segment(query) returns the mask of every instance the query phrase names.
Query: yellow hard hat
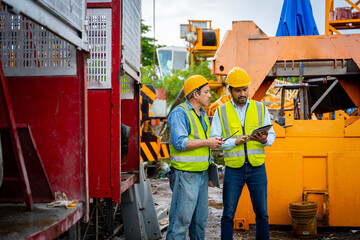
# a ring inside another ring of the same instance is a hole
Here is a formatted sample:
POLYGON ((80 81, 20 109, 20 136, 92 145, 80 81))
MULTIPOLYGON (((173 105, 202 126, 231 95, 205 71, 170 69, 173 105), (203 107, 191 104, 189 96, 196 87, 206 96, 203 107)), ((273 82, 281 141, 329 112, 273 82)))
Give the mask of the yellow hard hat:
POLYGON ((242 87, 247 86, 250 84, 251 80, 250 76, 248 74, 244 69, 237 67, 235 67, 229 72, 227 76, 226 81, 229 86, 237 88, 238 87, 242 87))
POLYGON ((194 90, 208 83, 208 82, 203 76, 199 75, 193 75, 186 80, 184 84, 184 88, 185 97, 189 94, 194 90))

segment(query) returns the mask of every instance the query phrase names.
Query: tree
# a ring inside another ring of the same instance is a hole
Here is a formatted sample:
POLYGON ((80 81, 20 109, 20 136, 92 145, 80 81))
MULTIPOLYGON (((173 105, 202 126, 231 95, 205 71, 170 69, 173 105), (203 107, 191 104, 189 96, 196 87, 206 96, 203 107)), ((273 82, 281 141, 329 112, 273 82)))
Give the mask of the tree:
MULTIPOLYGON (((183 86, 185 80, 192 75, 199 74, 203 76, 208 80, 215 80, 216 78, 208 67, 209 62, 205 60, 203 62, 195 61, 195 64, 186 69, 178 71, 172 70, 171 74, 163 79, 160 78, 158 73, 155 72, 155 88, 165 88, 167 101, 168 106, 171 106, 174 102, 178 94, 183 86)), ((154 39, 144 35, 150 31, 150 26, 144 24, 142 19, 142 83, 146 85, 154 85, 154 78, 153 80, 154 72, 153 59, 154 43, 154 39)), ((214 101, 219 97, 212 91, 212 101, 214 101)), ((159 71, 158 70, 157 65, 158 65, 157 56, 155 56, 155 71, 159 71)), ((155 49, 166 45, 155 44, 155 49)))
MULTIPOLYGON (((145 36, 150 30, 152 28, 149 26, 144 24, 143 21, 144 21, 143 19, 141 24, 142 42, 142 66, 152 66, 153 64, 154 41, 154 38, 149 37, 145 36)), ((155 45, 155 49, 165 46, 166 45, 162 45, 156 44, 155 45)), ((156 53, 155 55, 155 65, 159 65, 156 63, 158 63, 156 53)), ((155 44, 157 41, 155 38, 155 40, 155 44)))
MULTIPOLYGON (((156 78, 155 88, 165 88, 167 101, 168 106, 171 106, 174 102, 178 94, 183 86, 186 79, 191 76, 197 74, 204 76, 208 80, 216 80, 216 77, 212 74, 210 69, 208 67, 209 61, 204 61, 199 63, 199 65, 192 65, 187 69, 176 71, 173 70, 171 74, 163 79, 156 78)), ((148 84, 152 85, 153 81, 152 77, 153 69, 148 66, 143 68, 142 74, 143 78, 143 84, 148 84)), ((217 94, 213 92, 211 94, 212 96, 211 101, 215 101, 219 96, 215 95, 217 94)))
MULTIPOLYGON (((153 85, 154 81, 153 76, 154 78, 154 70, 153 65, 142 66, 142 83, 146 85, 153 85)), ((155 88, 163 88, 164 86, 164 82, 160 79, 160 75, 157 71, 158 69, 156 66, 155 71, 155 88)))

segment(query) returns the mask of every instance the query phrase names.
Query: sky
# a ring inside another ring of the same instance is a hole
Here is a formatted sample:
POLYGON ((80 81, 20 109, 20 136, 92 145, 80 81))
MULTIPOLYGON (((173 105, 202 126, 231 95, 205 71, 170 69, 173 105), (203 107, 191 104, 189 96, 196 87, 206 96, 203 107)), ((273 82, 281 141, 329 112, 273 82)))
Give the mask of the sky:
MULTIPOLYGON (((155 39, 158 39, 157 43, 169 46, 176 46, 185 47, 186 45, 184 40, 180 38, 180 24, 187 24, 189 20, 212 20, 212 29, 220 28, 220 42, 227 30, 231 30, 232 26, 232 21, 251 20, 256 24, 269 36, 275 36, 279 21, 283 3, 283 0, 155 0, 155 39)), ((325 24, 325 0, 310 0, 312 6, 314 18, 320 34, 324 34, 325 24)), ((142 18, 145 24, 153 27, 153 0, 142 0, 142 18)), ((153 37, 152 31, 145 36, 153 37)))

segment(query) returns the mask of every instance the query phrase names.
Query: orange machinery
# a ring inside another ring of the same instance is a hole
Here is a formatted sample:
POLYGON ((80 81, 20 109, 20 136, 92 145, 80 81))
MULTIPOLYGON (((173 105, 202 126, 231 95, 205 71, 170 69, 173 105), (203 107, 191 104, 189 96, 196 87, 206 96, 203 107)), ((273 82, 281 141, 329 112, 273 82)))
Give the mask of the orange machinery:
MULTIPOLYGON (((284 91, 295 88, 299 90, 294 109, 286 112, 283 103, 277 118, 273 118, 276 139, 272 147, 266 147, 266 164, 268 176, 268 207, 270 224, 285 225, 292 224, 288 212, 289 202, 305 200, 316 201, 319 209, 317 217, 319 226, 360 226, 360 188, 358 184, 360 180, 360 123, 359 116, 355 116, 360 104, 360 34, 278 37, 269 37, 252 21, 233 22, 232 29, 227 32, 213 60, 213 73, 217 75, 226 75, 235 65, 244 68, 252 78, 249 96, 259 102, 277 77, 300 77, 300 84, 287 86, 279 85, 284 91), (311 120, 311 114, 323 114, 322 120, 311 120), (357 108, 350 116, 340 109, 357 108), (335 111, 334 117, 327 112, 335 111)), ((248 190, 244 188, 244 192, 240 200, 235 217, 235 228, 247 228, 249 223, 254 225, 255 221, 248 190)))
MULTIPOLYGON (((203 60, 197 56, 199 55, 206 58, 212 58, 216 52, 220 44, 220 29, 213 29, 211 25, 212 20, 188 20, 188 24, 180 24, 180 38, 183 38, 188 44, 187 50, 190 54, 190 64, 193 65, 194 60, 194 56, 201 61, 203 60)), ((209 80, 209 85, 212 90, 216 92, 219 96, 225 95, 225 90, 222 77, 218 77, 217 80, 209 80)))
POLYGON ((340 30, 351 30, 360 28, 360 8, 359 6, 360 2, 358 1, 355 3, 349 0, 343 0, 343 3, 348 7, 341 7, 334 9, 334 0, 325 0, 325 35, 336 33, 337 34, 341 34, 340 30))
POLYGON ((205 57, 213 57, 216 51, 219 46, 219 37, 220 29, 213 29, 211 26, 211 20, 188 20, 188 24, 180 24, 180 37, 185 39, 189 44, 188 50, 191 55, 191 64, 193 64, 193 59, 194 55, 199 54, 205 57))

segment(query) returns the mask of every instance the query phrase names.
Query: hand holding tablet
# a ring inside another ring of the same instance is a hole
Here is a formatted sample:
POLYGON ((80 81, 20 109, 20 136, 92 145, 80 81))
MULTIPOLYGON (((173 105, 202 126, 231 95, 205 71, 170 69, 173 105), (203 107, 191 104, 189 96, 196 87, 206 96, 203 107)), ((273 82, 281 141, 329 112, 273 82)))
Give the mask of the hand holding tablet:
POLYGON ((269 130, 273 125, 274 124, 270 124, 268 125, 262 126, 253 130, 253 131, 249 136, 246 141, 246 142, 254 139, 251 138, 258 134, 261 133, 265 133, 263 132, 269 131, 269 130))

